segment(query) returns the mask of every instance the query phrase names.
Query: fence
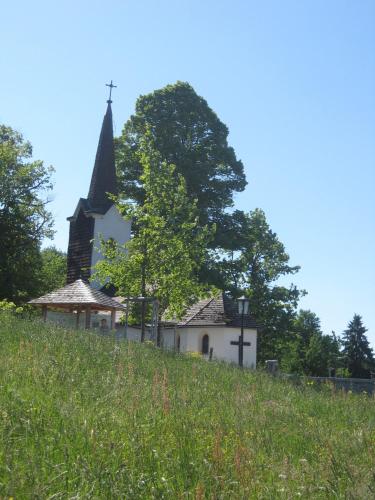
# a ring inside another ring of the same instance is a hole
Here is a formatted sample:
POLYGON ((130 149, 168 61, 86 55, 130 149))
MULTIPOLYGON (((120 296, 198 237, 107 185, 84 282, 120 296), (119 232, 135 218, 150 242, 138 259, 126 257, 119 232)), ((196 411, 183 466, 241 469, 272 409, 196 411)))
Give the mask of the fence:
POLYGON ((340 390, 351 391, 357 393, 361 393, 365 392, 370 395, 375 394, 375 379, 348 378, 332 377, 298 376, 300 375, 286 374, 280 373, 278 369, 278 364, 276 360, 271 360, 266 362, 267 371, 273 375, 296 382, 311 381, 319 384, 330 383, 334 385, 336 389, 340 390))

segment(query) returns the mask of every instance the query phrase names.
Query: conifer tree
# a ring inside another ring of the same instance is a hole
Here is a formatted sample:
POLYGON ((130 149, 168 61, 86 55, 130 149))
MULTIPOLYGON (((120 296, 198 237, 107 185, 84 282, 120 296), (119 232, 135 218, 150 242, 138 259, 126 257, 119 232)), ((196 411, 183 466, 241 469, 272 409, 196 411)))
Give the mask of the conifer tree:
POLYGON ((347 367, 351 376, 357 378, 367 378, 370 376, 370 372, 375 366, 375 361, 373 351, 369 344, 366 334, 367 330, 363 324, 361 316, 357 314, 355 314, 352 320, 349 322, 348 327, 343 334, 343 353, 346 358, 347 367))

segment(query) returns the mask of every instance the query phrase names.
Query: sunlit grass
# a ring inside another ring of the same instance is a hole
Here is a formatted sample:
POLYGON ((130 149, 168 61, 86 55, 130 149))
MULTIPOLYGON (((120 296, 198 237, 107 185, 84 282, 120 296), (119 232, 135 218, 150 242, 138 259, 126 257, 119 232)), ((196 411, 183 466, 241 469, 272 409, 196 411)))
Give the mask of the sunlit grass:
POLYGON ((0 330, 0 497, 31 498, 356 498, 373 498, 375 494, 375 399, 367 396, 336 393, 332 388, 296 387, 263 374, 161 351, 150 346, 116 341, 85 332, 68 331, 49 325, 27 322, 2 315, 0 330))

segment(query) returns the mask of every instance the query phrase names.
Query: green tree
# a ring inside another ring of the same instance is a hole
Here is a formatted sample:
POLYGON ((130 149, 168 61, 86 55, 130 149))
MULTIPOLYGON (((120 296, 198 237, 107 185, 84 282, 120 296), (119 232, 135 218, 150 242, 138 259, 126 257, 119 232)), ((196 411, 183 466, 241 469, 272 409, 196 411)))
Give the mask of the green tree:
POLYGON ((244 293, 250 298, 250 310, 261 327, 259 338, 259 345, 258 358, 261 362, 269 358, 279 357, 284 343, 291 339, 293 322, 300 297, 305 293, 294 285, 285 286, 279 283, 280 278, 295 274, 299 270, 299 266, 290 266, 289 257, 284 246, 269 226, 264 213, 261 209, 256 209, 248 214, 238 211, 233 214, 232 225, 234 237, 232 250, 225 253, 223 258, 219 259, 215 265, 215 270, 223 279, 222 286, 234 296, 244 293))
POLYGON ((46 168, 41 161, 31 161, 32 155, 32 148, 29 142, 24 141, 22 135, 8 127, 1 125, 0 130, 0 277, 0 299, 9 299, 19 304, 37 293, 38 287, 38 273, 41 266, 40 243, 43 238, 52 236, 52 216, 46 208, 48 201, 47 194, 52 188, 50 179, 52 168, 46 168))
POLYGON ((351 376, 357 378, 366 378, 370 376, 370 371, 375 368, 375 361, 373 351, 369 344, 366 334, 367 330, 363 324, 362 319, 360 315, 355 314, 352 320, 349 322, 348 327, 343 334, 343 354, 346 359, 346 364, 351 376))
POLYGON ((145 187, 142 179, 143 169, 139 153, 142 141, 146 135, 151 133, 154 145, 160 156, 161 161, 174 165, 177 173, 182 175, 186 183, 186 191, 190 200, 196 204, 200 225, 215 224, 217 231, 211 243, 212 247, 223 246, 230 243, 226 225, 230 220, 224 213, 225 209, 233 205, 233 193, 244 189, 246 185, 243 163, 237 159, 234 150, 227 143, 228 130, 203 98, 198 95, 188 83, 178 82, 139 98, 136 104, 136 112, 126 123, 121 136, 116 142, 116 160, 123 193, 129 198, 142 205, 145 194, 145 187))
POLYGON ((42 266, 39 275, 39 294, 42 295, 54 290, 62 287, 66 284, 67 262, 67 256, 65 252, 60 251, 53 246, 49 246, 41 251, 42 266))
POLYGON ((325 376, 329 375, 329 368, 336 368, 339 366, 340 348, 340 344, 335 335, 324 335, 321 330, 320 321, 316 314, 308 310, 300 310, 293 321, 291 329, 291 339, 282 346, 281 365, 284 370, 290 373, 297 373, 318 376, 325 376))
POLYGON ((325 376, 329 375, 330 368, 336 369, 341 366, 340 355, 340 341, 333 335, 315 334, 311 336, 308 347, 305 354, 304 371, 305 374, 317 376, 325 376))
POLYGON ((138 153, 143 172, 140 178, 144 191, 144 202, 140 205, 121 204, 119 207, 125 218, 133 220, 133 236, 123 249, 110 240, 103 245, 104 259, 97 264, 95 278, 115 286, 121 296, 152 296, 158 299, 160 318, 164 313, 169 317, 181 317, 187 306, 196 301, 208 288, 199 281, 199 270, 206 257, 207 245, 212 235, 212 231, 198 223, 198 210, 196 205, 187 194, 185 180, 175 167, 162 160, 161 155, 157 152, 151 135, 145 135, 141 142, 138 153))

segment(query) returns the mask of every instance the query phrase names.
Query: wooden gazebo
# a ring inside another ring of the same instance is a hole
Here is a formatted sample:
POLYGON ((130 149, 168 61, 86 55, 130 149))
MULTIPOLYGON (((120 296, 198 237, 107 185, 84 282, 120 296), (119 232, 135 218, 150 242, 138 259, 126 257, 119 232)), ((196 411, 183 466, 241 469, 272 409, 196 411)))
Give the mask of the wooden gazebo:
POLYGON ((30 301, 28 303, 41 307, 43 315, 44 321, 46 321, 48 308, 72 313, 76 310, 76 327, 79 328, 80 314, 85 313, 85 328, 89 329, 91 325, 91 313, 97 311, 111 311, 111 323, 110 328, 114 329, 115 325, 116 311, 125 311, 126 309, 124 305, 109 297, 102 292, 93 288, 86 282, 80 278, 72 283, 36 299, 30 301))

